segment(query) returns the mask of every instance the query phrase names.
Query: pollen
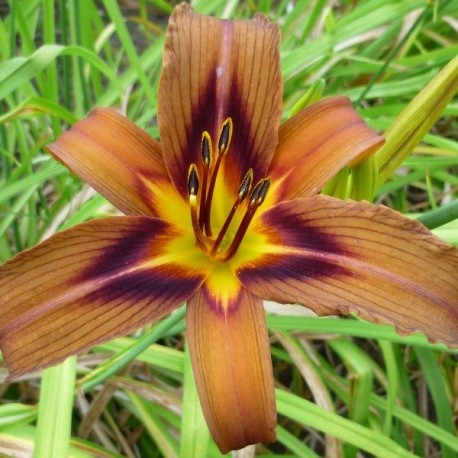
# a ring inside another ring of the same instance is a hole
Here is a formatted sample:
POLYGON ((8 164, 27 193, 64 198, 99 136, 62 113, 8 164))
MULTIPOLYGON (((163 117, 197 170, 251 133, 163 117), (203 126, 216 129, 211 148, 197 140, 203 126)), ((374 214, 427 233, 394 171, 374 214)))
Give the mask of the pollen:
POLYGON ((237 193, 234 197, 234 202, 228 213, 226 218, 216 234, 213 234, 211 223, 211 215, 216 182, 220 167, 224 157, 229 154, 234 127, 232 120, 229 116, 222 124, 216 147, 209 132, 205 130, 202 134, 200 147, 201 155, 201 165, 191 164, 188 172, 187 185, 193 230, 197 243, 204 253, 219 262, 228 262, 236 253, 258 208, 262 205, 267 195, 271 182, 270 178, 264 178, 258 181, 252 190, 254 172, 251 168, 246 172, 238 187, 237 193), (240 212, 239 223, 237 228, 228 232, 237 212, 240 212), (201 173, 201 181, 199 177, 199 169, 201 173))

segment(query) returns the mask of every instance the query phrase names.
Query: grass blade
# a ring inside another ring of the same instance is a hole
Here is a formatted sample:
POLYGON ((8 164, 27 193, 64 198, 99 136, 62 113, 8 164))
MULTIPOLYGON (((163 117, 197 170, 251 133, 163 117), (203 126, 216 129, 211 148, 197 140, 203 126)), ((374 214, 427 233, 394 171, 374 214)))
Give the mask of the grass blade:
POLYGON ((73 356, 57 366, 45 370, 43 374, 38 415, 38 421, 36 441, 34 451, 34 458, 63 457, 68 456, 70 443, 71 428, 72 408, 75 387, 76 365, 76 356, 73 356))

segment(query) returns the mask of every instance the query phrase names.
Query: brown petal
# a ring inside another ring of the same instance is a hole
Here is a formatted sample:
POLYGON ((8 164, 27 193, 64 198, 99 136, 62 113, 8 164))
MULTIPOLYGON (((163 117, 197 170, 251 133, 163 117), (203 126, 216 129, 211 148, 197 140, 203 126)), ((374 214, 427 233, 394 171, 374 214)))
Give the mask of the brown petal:
POLYGON ((139 215, 160 216, 155 206, 156 197, 147 185, 148 182, 167 181, 168 177, 162 157, 160 144, 129 120, 112 109, 104 108, 95 108, 88 117, 76 123, 73 127, 58 138, 55 143, 48 146, 49 151, 61 162, 100 193, 125 214, 139 215))
POLYGON ((226 296, 220 283, 219 292, 214 288, 205 286, 188 301, 187 310, 187 333, 193 370, 203 411, 212 436, 222 453, 241 448, 254 443, 275 441, 276 412, 275 408, 274 387, 269 345, 264 313, 261 300, 239 286, 230 294, 226 296))
POLYGON ((140 217, 113 217, 89 222, 55 235, 39 245, 18 255, 0 267, 0 346, 12 377, 55 364, 70 355, 82 352, 95 344, 124 335, 169 313, 194 293, 205 278, 205 270, 195 249, 176 253, 172 248, 178 233, 170 224, 156 218, 140 217))
POLYGON ((279 143, 271 164, 269 172, 274 184, 279 183, 278 187, 271 190, 270 203, 301 197, 308 197, 317 193, 329 179, 336 175, 339 170, 360 156, 366 156, 376 151, 384 142, 383 138, 370 129, 359 115, 352 107, 350 100, 345 97, 331 97, 322 100, 308 107, 281 125, 279 133, 279 143))
POLYGON ((231 176, 228 185, 234 191, 249 168, 254 168, 254 181, 265 175, 277 142, 277 135, 281 112, 282 84, 279 61, 279 28, 260 14, 252 20, 220 20, 195 13, 188 5, 183 3, 175 9, 170 19, 166 41, 162 75, 159 88, 158 109, 158 119, 165 162, 173 182, 182 195, 186 196, 186 181, 190 163, 196 163, 200 172, 202 167, 201 150, 202 133, 206 130, 211 136, 215 151, 223 123, 229 116, 233 122, 233 133, 230 148, 224 160, 222 173, 231 176))
POLYGON ((245 264, 237 273, 245 288, 262 297, 284 303, 298 302, 311 308, 320 315, 358 313, 361 317, 370 321, 394 324, 402 333, 423 332, 432 340, 458 345, 458 249, 443 242, 417 222, 408 219, 393 210, 363 202, 344 201, 324 196, 316 196, 308 199, 298 199, 280 204, 267 211, 259 218, 257 230, 263 232, 266 239, 263 258, 245 264))

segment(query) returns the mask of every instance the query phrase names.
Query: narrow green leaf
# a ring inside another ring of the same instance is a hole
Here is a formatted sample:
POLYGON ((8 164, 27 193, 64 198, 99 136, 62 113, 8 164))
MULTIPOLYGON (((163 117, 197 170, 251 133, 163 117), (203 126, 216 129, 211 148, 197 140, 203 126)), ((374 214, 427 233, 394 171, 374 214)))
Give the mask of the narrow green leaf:
POLYGON ((61 174, 65 171, 64 167, 51 160, 50 163, 37 172, 32 175, 25 176, 24 178, 18 179, 6 185, 3 185, 0 189, 0 204, 6 201, 10 198, 18 194, 26 191, 33 187, 38 187, 45 181, 61 174))
POLYGON ((93 388, 98 384, 102 382, 112 375, 116 373, 123 367, 131 361, 138 355, 163 336, 165 332, 178 322, 183 320, 186 308, 182 307, 158 323, 148 332, 134 342, 133 344, 111 358, 96 369, 86 376, 79 380, 78 385, 83 391, 87 391, 93 388))
POLYGON ((9 403, 11 404, 0 405, 0 430, 6 427, 16 426, 26 424, 31 422, 35 420, 37 416, 37 407, 18 403, 9 403))
POLYGON ((0 237, 2 237, 17 216, 17 215, 27 203, 31 197, 36 191, 36 188, 32 187, 23 192, 20 196, 14 203, 11 207, 10 212, 4 216, 0 222, 0 237))
MULTIPOLYGON (((409 409, 397 406, 393 406, 393 415, 402 422, 429 437, 445 445, 456 452, 458 452, 458 441, 456 440, 456 436, 454 432, 451 433, 431 422, 414 413, 409 409)), ((374 394, 372 394, 370 402, 376 407, 387 411, 389 407, 387 404, 386 400, 374 394)))
POLYGON ((1 124, 26 117, 35 116, 39 114, 45 114, 57 117, 70 124, 76 123, 77 119, 70 111, 51 101, 45 98, 39 97, 31 97, 8 112, 0 116, 0 124, 1 124))
POLYGON ((37 434, 33 457, 35 458, 66 457, 69 453, 71 430, 72 407, 75 387, 76 367, 76 356, 72 356, 62 363, 57 366, 46 369, 43 373, 38 414, 37 434))
POLYGON ((447 204, 445 204, 438 208, 425 213, 418 216, 416 219, 428 228, 433 229, 458 219, 458 200, 455 200, 447 204))
MULTIPOLYGON (((445 381, 437 361, 437 357, 432 351, 424 349, 415 349, 415 353, 422 368, 423 373, 434 403, 435 411, 438 418, 438 423, 443 430, 453 433, 455 430, 453 422, 453 415, 451 406, 452 400, 448 397, 445 381)), ((455 453, 446 446, 442 446, 442 458, 451 458, 456 457, 455 453)))
POLYGON ((283 427, 278 424, 276 430, 277 436, 277 440, 282 444, 288 449, 296 455, 293 456, 304 458, 319 458, 319 455, 316 454, 300 440, 283 427))
POLYGON ((348 378, 350 382, 349 416, 354 421, 361 424, 367 424, 369 415, 369 404, 366 402, 373 389, 373 374, 368 355, 352 342, 345 338, 341 338, 334 340, 330 340, 329 345, 341 358, 348 370, 348 378))
MULTIPOLYGON (((38 432, 36 427, 28 425, 8 428, 0 431, 0 457, 28 457, 32 456, 34 444, 36 440, 38 432)), ((93 443, 79 439, 72 439, 68 454, 64 458, 123 458, 123 455, 109 451, 102 447, 93 443)))
POLYGON ((321 99, 322 97, 325 85, 325 81, 322 79, 318 79, 313 83, 291 109, 289 117, 292 117, 303 109, 317 101, 321 99))
POLYGON ((77 56, 87 61, 93 65, 106 75, 115 86, 121 91, 117 77, 110 67, 94 53, 84 48, 73 46, 67 46, 49 44, 43 46, 38 49, 30 56, 26 58, 20 57, 11 59, 0 64, 0 99, 4 98, 13 91, 34 78, 59 56, 69 55, 73 56, 77 56))
POLYGON ((157 412, 155 410, 154 405, 132 392, 127 391, 128 396, 134 407, 134 412, 141 421, 150 435, 154 440, 165 457, 172 458, 178 458, 178 444, 167 429, 164 423, 157 412))
POLYGON ((378 457, 383 457, 412 458, 416 456, 400 446, 389 438, 371 429, 367 428, 333 413, 327 411, 306 400, 285 391, 277 389, 276 392, 278 412, 293 420, 304 424, 330 435, 337 437, 343 441, 378 457))
MULTIPOLYGON (((184 357, 183 352, 161 345, 153 344, 148 346, 148 348, 141 352, 136 358, 140 361, 144 362, 156 368, 166 369, 168 371, 172 371, 180 374, 183 373, 184 361, 184 357)), ((118 353, 123 352, 137 343, 137 339, 129 337, 123 337, 94 347, 94 351, 112 351, 118 353)))
POLYGON ((202 412, 190 360, 188 349, 186 345, 185 353, 184 376, 183 413, 181 427, 181 434, 180 457, 183 458, 204 456, 208 456, 208 447, 210 439, 210 434, 202 412))
POLYGON ((403 112, 399 115, 385 134, 386 144, 375 154, 378 161, 379 167, 378 186, 385 182, 403 162, 422 139, 439 117, 445 107, 455 95, 458 89, 458 57, 456 57, 416 96, 403 112))
POLYGON ((126 25, 125 19, 121 12, 118 4, 109 0, 103 0, 103 3, 111 19, 116 27, 116 31, 123 46, 131 62, 133 67, 137 71, 137 76, 149 100, 154 104, 156 100, 156 95, 152 88, 151 83, 144 72, 142 70, 142 66, 126 25))
POLYGON ((448 349, 444 344, 433 344, 429 343, 424 335, 418 334, 407 336, 399 336, 391 325, 381 325, 359 320, 349 319, 320 317, 290 316, 267 315, 267 321, 269 329, 286 331, 301 330, 311 333, 316 333, 320 334, 325 333, 345 335, 350 335, 356 337, 380 339, 384 339, 393 342, 415 345, 419 347, 444 350, 453 353, 458 353, 458 350, 448 349))
POLYGON ((353 200, 360 201, 365 200, 372 201, 375 191, 377 180, 378 166, 375 156, 370 156, 361 163, 352 169, 351 192, 351 197, 353 200))
POLYGON ((387 385, 387 407, 383 425, 383 431, 386 436, 391 436, 392 431, 393 413, 399 386, 399 378, 395 355, 394 354, 393 344, 384 340, 380 340, 379 343, 382 353, 384 359, 388 382, 387 385))

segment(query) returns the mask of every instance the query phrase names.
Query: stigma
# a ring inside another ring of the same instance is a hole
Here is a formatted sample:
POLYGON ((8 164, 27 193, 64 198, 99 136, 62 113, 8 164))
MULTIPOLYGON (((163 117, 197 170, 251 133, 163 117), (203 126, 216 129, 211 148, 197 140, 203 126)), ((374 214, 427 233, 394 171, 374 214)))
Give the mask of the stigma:
POLYGON ((203 132, 200 146, 201 158, 201 177, 196 164, 191 164, 188 171, 187 186, 192 225, 197 245, 209 256, 219 262, 227 262, 235 255, 257 210, 261 206, 265 199, 270 186, 270 178, 264 178, 260 180, 253 186, 253 172, 251 168, 246 172, 238 187, 237 192, 234 196, 234 202, 224 222, 214 235, 211 223, 211 215, 216 182, 223 158, 229 152, 233 131, 233 123, 231 118, 227 118, 222 125, 217 143, 213 144, 211 136, 208 131, 203 132), (238 227, 227 242, 228 230, 237 212, 243 212, 238 227))

